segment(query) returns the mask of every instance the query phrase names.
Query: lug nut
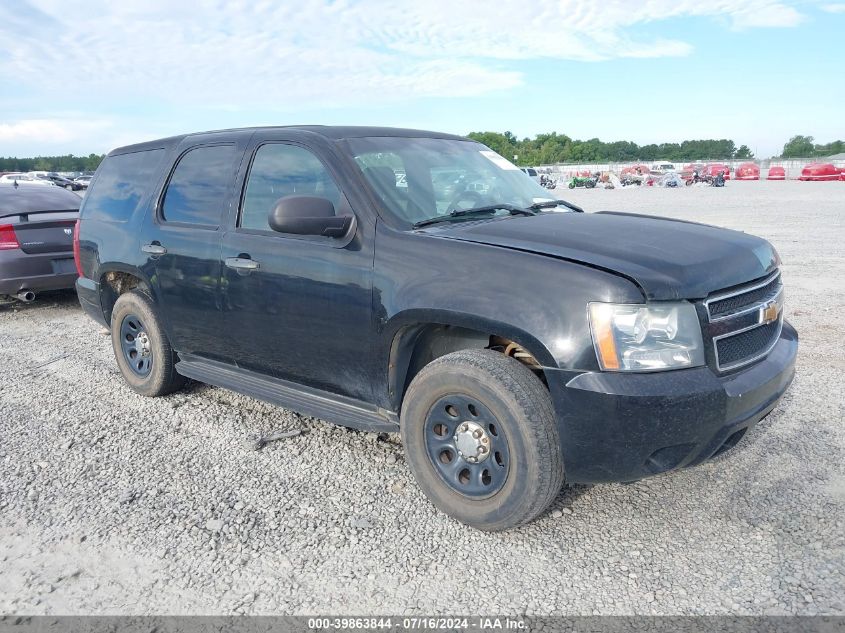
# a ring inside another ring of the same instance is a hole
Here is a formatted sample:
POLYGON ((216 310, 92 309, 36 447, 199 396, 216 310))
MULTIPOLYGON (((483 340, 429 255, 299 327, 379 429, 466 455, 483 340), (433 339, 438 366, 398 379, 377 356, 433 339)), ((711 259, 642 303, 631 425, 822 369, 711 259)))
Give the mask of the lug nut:
POLYGON ((468 424, 464 423, 461 428, 462 431, 467 431, 469 427, 468 428, 468 424))
POLYGON ((481 437, 482 433, 481 430, 478 429, 473 432, 473 437, 477 439, 481 437))
POLYGON ((487 451, 486 447, 482 446, 481 445, 478 449, 479 453, 483 454, 484 453, 487 451))

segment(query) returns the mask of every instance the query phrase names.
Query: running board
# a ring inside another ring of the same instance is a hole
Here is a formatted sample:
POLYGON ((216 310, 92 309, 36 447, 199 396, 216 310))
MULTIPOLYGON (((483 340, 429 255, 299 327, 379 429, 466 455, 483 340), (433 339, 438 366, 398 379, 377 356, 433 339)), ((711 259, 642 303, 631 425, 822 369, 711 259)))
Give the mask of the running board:
POLYGON ((306 415, 322 419, 339 425, 366 431, 381 432, 398 432, 398 418, 396 414, 352 398, 270 377, 215 361, 193 357, 183 357, 175 366, 176 372, 190 379, 231 390, 306 415))

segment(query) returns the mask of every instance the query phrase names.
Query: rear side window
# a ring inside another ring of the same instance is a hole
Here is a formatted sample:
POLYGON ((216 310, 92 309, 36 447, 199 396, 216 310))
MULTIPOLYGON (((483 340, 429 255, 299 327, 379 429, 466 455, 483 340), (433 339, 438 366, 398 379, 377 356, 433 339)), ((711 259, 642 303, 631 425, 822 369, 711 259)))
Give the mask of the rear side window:
POLYGON ((163 199, 161 215, 165 221, 213 226, 218 226, 226 203, 235 172, 235 145, 217 145, 194 148, 183 155, 172 174, 163 199))
POLYGON ((165 153, 163 149, 155 149, 107 157, 100 167, 92 186, 84 198, 81 214, 86 218, 120 222, 125 222, 130 218, 144 194, 148 193, 154 176, 165 153))

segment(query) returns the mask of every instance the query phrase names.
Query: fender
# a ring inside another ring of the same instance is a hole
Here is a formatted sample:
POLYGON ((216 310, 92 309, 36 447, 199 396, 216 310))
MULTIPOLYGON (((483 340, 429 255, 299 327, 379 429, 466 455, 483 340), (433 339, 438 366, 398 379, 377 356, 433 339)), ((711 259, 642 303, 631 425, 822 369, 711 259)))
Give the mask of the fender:
POLYGON ((398 314, 385 325, 381 332, 381 347, 377 355, 380 367, 387 367, 386 381, 388 396, 387 407, 398 412, 409 378, 408 374, 415 362, 415 351, 420 338, 428 334, 443 341, 441 347, 435 355, 440 356, 460 349, 488 347, 491 336, 502 337, 518 344, 530 353, 544 367, 555 367, 554 358, 546 346, 529 333, 509 324, 475 314, 444 310, 420 309, 409 309, 398 314), (440 332, 432 332, 436 327, 440 332))

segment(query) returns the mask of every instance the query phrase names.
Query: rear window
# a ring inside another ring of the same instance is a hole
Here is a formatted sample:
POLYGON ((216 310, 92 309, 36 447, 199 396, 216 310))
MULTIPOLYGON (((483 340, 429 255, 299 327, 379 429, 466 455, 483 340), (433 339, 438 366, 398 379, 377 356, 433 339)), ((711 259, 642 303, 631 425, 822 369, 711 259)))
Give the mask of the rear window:
POLYGON ((185 153, 179 161, 170 179, 163 201, 161 215, 166 222, 175 222, 218 227, 235 172, 235 150, 234 145, 198 146, 185 153))
POLYGON ((86 218, 120 222, 126 222, 135 210, 144 194, 149 192, 152 180, 165 153, 162 148, 107 157, 98 170, 96 177, 83 202, 81 214, 86 218))

